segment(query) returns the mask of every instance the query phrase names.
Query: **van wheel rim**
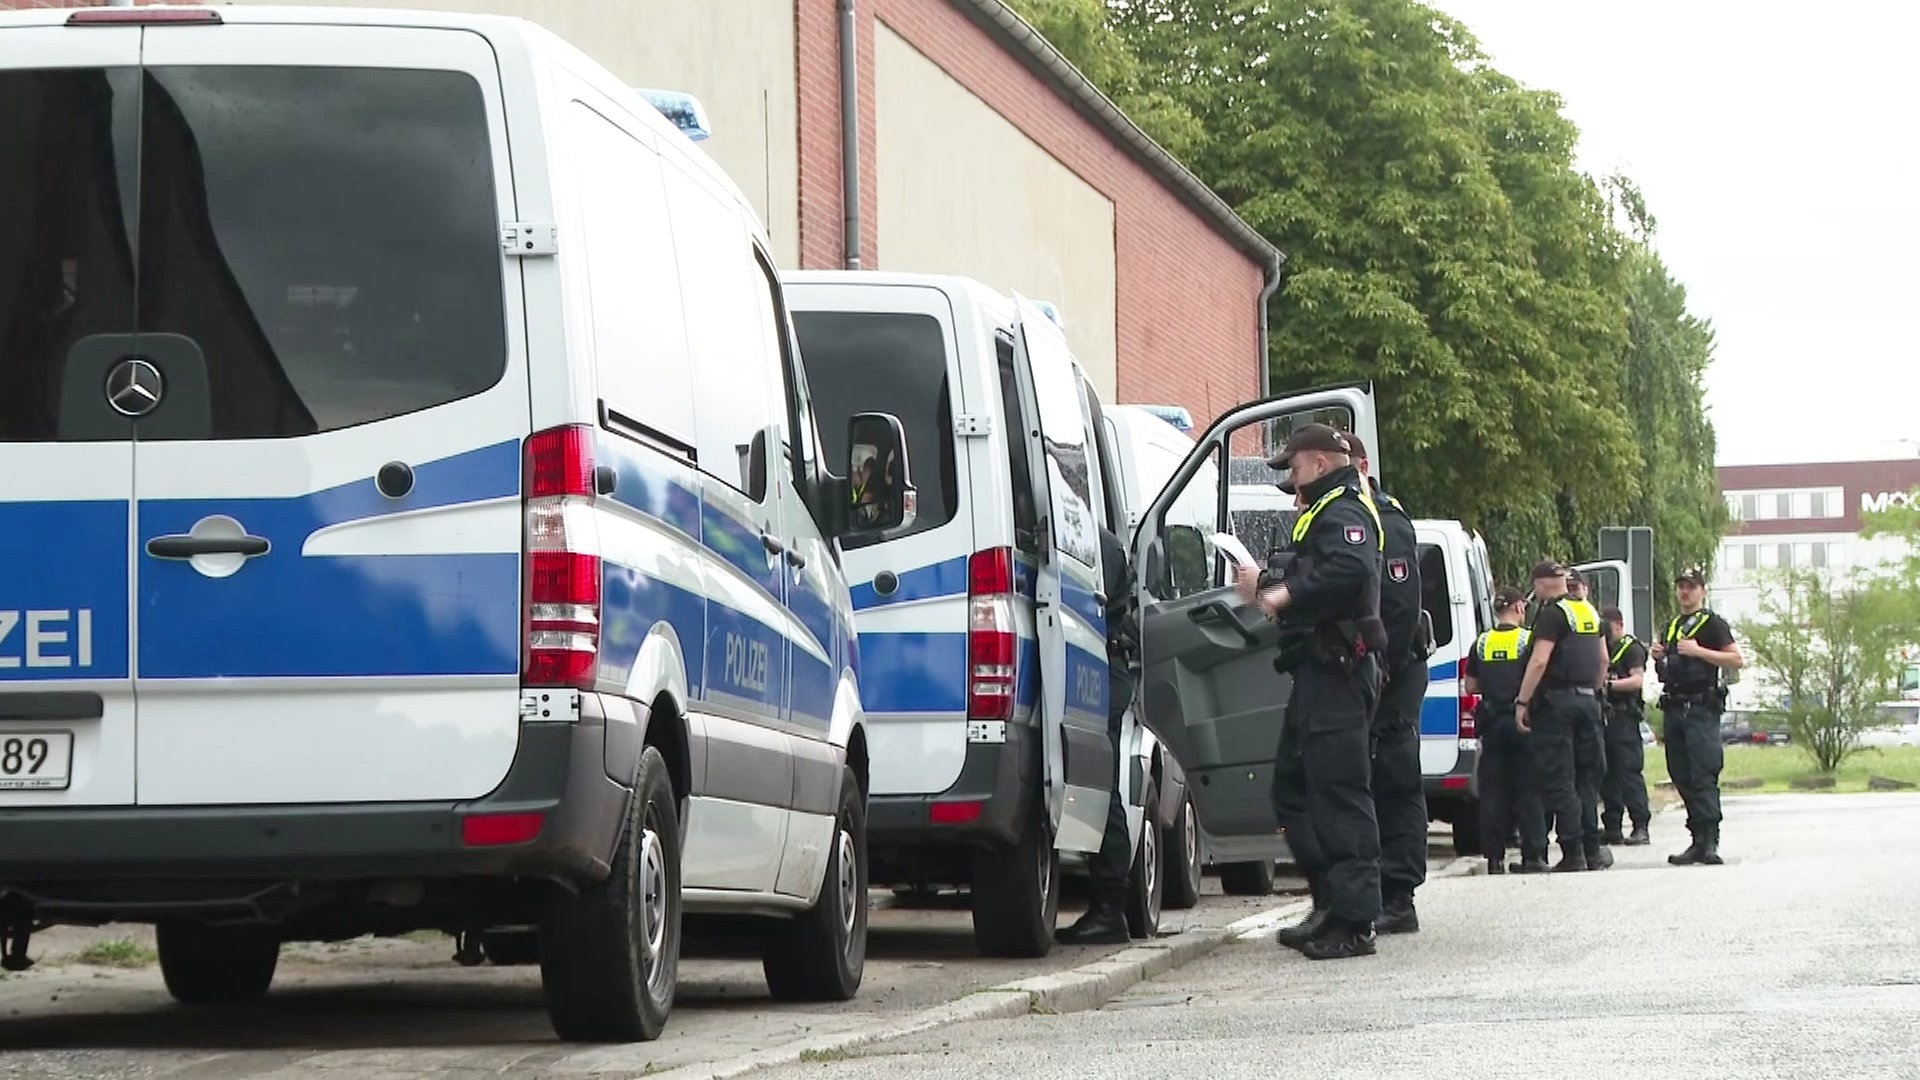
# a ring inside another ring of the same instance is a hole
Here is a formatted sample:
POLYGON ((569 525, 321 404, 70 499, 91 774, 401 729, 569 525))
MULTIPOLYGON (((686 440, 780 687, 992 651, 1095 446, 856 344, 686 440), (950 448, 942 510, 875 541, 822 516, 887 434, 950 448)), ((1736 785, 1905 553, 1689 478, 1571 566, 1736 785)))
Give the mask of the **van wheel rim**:
POLYGON ((854 841, 849 831, 843 829, 838 832, 837 843, 838 887, 841 906, 841 919, 843 935, 847 950, 851 951, 858 913, 859 893, 859 878, 854 841))
POLYGON ((1191 802, 1185 806, 1182 818, 1183 841, 1185 846, 1184 855, 1189 881, 1197 883, 1200 876, 1200 863, 1198 850, 1197 825, 1191 802))
POLYGON ((665 958, 667 911, 667 878, 664 852, 657 832, 650 827, 643 830, 640 848, 641 925, 645 976, 649 992, 657 998, 667 977, 665 958))
POLYGON ((1155 829, 1151 820, 1143 816, 1142 836, 1143 882, 1145 893, 1146 908, 1150 914, 1156 914, 1155 891, 1158 886, 1159 856, 1155 829))
POLYGON ((1052 873, 1051 846, 1043 837, 1038 850, 1038 862, 1039 904, 1041 917, 1045 919, 1052 886, 1052 873))

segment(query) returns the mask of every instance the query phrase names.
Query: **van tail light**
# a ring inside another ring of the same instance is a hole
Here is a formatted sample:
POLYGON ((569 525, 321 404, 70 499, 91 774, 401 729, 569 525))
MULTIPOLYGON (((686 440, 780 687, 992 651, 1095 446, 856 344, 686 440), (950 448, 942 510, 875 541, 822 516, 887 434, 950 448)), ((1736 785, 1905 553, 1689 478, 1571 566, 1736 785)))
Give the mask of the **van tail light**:
POLYGON ((152 9, 141 7, 84 8, 71 14, 66 22, 68 26, 183 25, 223 25, 223 19, 218 11, 210 8, 168 8, 152 9))
POLYGON ((1018 639, 1013 612, 1014 585, 1012 549, 1003 547, 978 551, 969 558, 969 605, 967 710, 969 719, 1006 721, 1012 718, 1017 678, 1018 639))
POLYGON ((1468 663, 1464 658, 1457 663, 1457 676, 1459 688, 1458 703, 1458 739, 1463 740, 1477 739, 1477 725, 1476 714, 1480 699, 1479 694, 1469 693, 1465 688, 1468 675, 1468 663))
POLYGON ((523 495, 525 517, 523 583, 523 684, 591 690, 597 669, 601 606, 601 567, 596 526, 592 514, 595 492, 591 430, 582 425, 570 425, 534 433, 525 444, 523 495))

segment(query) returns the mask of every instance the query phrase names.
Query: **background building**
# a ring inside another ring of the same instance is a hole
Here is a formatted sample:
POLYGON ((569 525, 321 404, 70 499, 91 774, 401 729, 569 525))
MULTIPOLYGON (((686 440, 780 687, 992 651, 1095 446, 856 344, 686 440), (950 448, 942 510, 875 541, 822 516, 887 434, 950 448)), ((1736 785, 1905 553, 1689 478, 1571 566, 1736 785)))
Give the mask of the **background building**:
POLYGON ((1860 534, 1862 512, 1883 509, 1891 503, 1904 504, 1913 490, 1920 487, 1920 458, 1897 460, 1761 465, 1721 466, 1716 472, 1734 524, 1723 543, 1710 588, 1710 606, 1736 624, 1760 616, 1760 601, 1768 573, 1784 568, 1811 568, 1842 577, 1854 569, 1880 567, 1905 555, 1904 541, 1892 538, 1864 539, 1860 534))
MULTIPOLYGON (((1228 407, 1258 395, 1264 384, 1262 300, 1277 271, 1279 254, 1193 176, 1158 147, 997 0, 332 0, 331 4, 476 10, 527 17, 571 41, 632 85, 686 90, 702 98, 716 134, 704 145, 745 191, 770 229, 776 258, 786 267, 888 269, 966 274, 1058 305, 1071 343, 1106 401, 1182 404, 1202 426, 1228 407), (842 167, 844 143, 858 147, 852 185, 842 167), (843 59, 855 75, 843 96, 843 59)), ((0 0, 0 8, 93 6, 99 0, 0 0)))

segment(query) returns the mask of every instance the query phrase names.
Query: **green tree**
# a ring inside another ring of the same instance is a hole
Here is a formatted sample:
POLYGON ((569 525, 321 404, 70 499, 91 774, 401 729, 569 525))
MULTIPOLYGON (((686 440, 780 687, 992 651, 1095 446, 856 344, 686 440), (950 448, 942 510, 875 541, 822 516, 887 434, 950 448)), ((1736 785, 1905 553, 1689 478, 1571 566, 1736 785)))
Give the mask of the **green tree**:
POLYGON ((1750 660, 1774 675, 1783 696, 1767 711, 1786 723, 1794 744, 1809 755, 1819 772, 1830 774, 1860 747, 1860 735, 1877 723, 1878 705, 1894 694, 1900 667, 1897 651, 1904 628, 1899 592, 1885 580, 1862 576, 1843 582, 1816 571, 1782 571, 1763 593, 1760 618, 1742 628, 1750 660))
POLYGON ((1885 587, 1890 590, 1904 645, 1920 645, 1920 487, 1909 493, 1909 506, 1890 506, 1884 511, 1863 514, 1862 535, 1869 539, 1891 538, 1902 542, 1902 553, 1897 556, 1885 574, 1885 587))

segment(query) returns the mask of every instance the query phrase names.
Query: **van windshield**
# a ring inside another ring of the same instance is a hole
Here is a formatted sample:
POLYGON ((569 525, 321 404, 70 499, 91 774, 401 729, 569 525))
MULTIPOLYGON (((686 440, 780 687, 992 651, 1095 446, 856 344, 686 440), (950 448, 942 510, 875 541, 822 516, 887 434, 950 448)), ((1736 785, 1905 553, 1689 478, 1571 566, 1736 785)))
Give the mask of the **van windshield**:
POLYGON ((212 66, 0 71, 0 200, 24 227, 0 233, 0 441, 98 439, 103 368, 140 352, 162 366, 167 391, 151 420, 193 415, 192 423, 141 427, 140 438, 237 439, 301 436, 401 415, 478 393, 498 382, 506 367, 506 337, 493 163, 481 86, 462 72, 332 67, 212 66))
MULTIPOLYGON (((887 534, 890 540, 947 525, 956 513, 957 491, 951 396, 944 331, 933 317, 915 314, 814 311, 795 311, 792 316, 830 469, 844 474, 848 463, 847 424, 850 417, 861 412, 886 412, 899 418, 904 427, 913 482, 918 492, 918 513, 912 526, 887 534)), ((874 538, 852 535, 845 542, 851 548, 874 542, 874 538)))

